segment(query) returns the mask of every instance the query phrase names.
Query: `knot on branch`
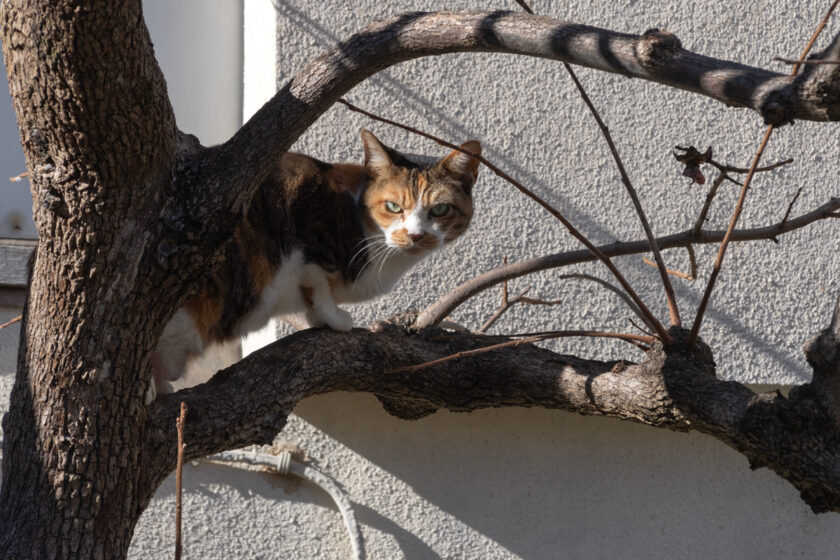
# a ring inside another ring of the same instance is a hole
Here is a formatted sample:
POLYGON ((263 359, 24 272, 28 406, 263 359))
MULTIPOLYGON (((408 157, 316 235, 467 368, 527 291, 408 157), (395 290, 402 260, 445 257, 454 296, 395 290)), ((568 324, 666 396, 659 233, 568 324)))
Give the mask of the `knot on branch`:
POLYGON ((395 328, 411 333, 420 331, 415 325, 420 312, 414 310, 404 310, 384 320, 373 324, 368 328, 373 332, 380 332, 393 330, 395 328))
POLYGON ((666 346, 660 342, 656 343, 649 353, 649 355, 654 352, 660 353, 664 356, 665 362, 669 367, 685 370, 699 371, 716 377, 716 366, 712 350, 706 343, 699 339, 689 344, 690 331, 681 327, 672 327, 667 330, 672 338, 672 342, 666 346))
POLYGON ((669 60, 682 49, 681 43, 677 36, 670 32, 654 28, 646 31, 638 42, 636 48, 636 58, 643 66, 648 67, 657 66, 669 60))
POLYGON ((422 400, 418 399, 399 399, 377 395, 378 399, 387 413, 400 419, 410 421, 419 419, 429 415, 435 412, 437 408, 422 400))
POLYGON ((840 299, 837 301, 830 325, 820 333, 805 344, 804 350, 807 360, 813 371, 813 380, 811 384, 817 395, 823 402, 829 412, 836 422, 840 422, 840 299))
POLYGON ((793 106, 790 87, 779 90, 774 90, 768 94, 760 106, 759 111, 766 125, 780 126, 793 123, 793 106))

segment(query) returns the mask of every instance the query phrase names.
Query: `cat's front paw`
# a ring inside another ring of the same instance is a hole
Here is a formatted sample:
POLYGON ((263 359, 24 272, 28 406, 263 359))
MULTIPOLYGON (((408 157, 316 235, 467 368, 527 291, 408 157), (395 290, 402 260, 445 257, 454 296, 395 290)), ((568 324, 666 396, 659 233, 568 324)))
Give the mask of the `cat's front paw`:
POLYGON ((334 330, 343 331, 351 331, 354 325, 352 315, 348 312, 340 308, 336 308, 334 313, 330 313, 330 316, 324 318, 327 325, 334 330))

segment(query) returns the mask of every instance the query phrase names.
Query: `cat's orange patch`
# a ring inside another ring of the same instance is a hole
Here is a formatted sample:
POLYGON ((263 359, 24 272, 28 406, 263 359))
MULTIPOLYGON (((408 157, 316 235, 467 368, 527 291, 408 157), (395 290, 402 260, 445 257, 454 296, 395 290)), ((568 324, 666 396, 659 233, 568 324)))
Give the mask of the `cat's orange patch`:
POLYGON ((217 295, 211 295, 208 289, 205 289, 197 296, 189 301, 185 307, 195 323, 196 329, 205 344, 211 341, 210 331, 217 323, 221 317, 223 310, 224 303, 222 298, 217 295))

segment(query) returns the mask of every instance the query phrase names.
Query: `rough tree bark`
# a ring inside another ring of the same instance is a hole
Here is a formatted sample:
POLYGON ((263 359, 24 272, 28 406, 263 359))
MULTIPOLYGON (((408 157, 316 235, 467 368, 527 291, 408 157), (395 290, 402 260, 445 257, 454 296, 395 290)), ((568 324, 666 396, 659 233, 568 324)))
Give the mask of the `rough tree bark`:
POLYGON ((545 57, 660 82, 758 111, 766 120, 781 124, 791 119, 838 120, 840 111, 834 68, 809 70, 796 78, 686 52, 672 35, 653 31, 636 37, 524 14, 474 12, 404 15, 373 25, 317 60, 282 90, 227 143, 208 149, 178 131, 137 0, 4 0, 0 7, 4 55, 32 186, 39 243, 32 271, 11 408, 3 423, 5 441, 0 496, 0 550, 5 558, 124 558, 137 519, 175 463, 174 422, 180 400, 189 404, 187 431, 190 457, 272 440, 297 402, 306 395, 341 389, 377 393, 391 414, 414 419, 441 407, 464 411, 486 406, 540 406, 611 415, 671 429, 698 429, 720 439, 747 455, 755 466, 768 466, 797 486, 815 511, 840 511, 840 473, 838 467, 838 320, 808 347, 816 381, 785 398, 777 394, 756 396, 739 384, 716 380, 710 349, 681 345, 684 333, 674 330, 674 345, 653 347, 644 363, 586 361, 526 345, 449 362, 414 373, 388 373, 391 367, 421 362, 487 344, 486 340, 391 324, 352 332, 308 331, 279 342, 215 376, 211 383, 142 404, 150 380, 149 355, 164 325, 229 236, 270 166, 341 94, 380 69, 411 58, 452 52, 487 51, 545 57))

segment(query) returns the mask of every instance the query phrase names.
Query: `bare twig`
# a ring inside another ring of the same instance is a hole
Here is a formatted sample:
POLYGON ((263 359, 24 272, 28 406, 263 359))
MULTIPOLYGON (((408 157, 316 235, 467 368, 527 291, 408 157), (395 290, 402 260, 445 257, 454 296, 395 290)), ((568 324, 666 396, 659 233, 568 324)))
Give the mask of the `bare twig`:
POLYGON ((0 330, 1 330, 9 326, 18 322, 22 320, 22 315, 18 315, 18 316, 1 325, 0 326, 0 330))
POLYGON ((795 204, 803 189, 802 187, 799 187, 796 192, 788 206, 781 223, 783 225, 786 223, 795 204))
POLYGON ((534 14, 534 12, 524 0, 516 0, 516 1, 526 12, 530 14, 534 14))
POLYGON ((565 62, 563 64, 578 90, 582 98, 596 121, 608 145, 614 160, 617 166, 623 183, 633 203, 656 260, 665 292, 669 311, 671 326, 682 326, 674 291, 665 269, 665 265, 646 216, 642 208, 640 201, 625 169, 609 131, 570 65, 565 62))
POLYGON ((182 553, 181 527, 182 511, 182 479, 183 457, 186 446, 184 442, 184 428, 187 411, 187 406, 185 402, 181 402, 180 407, 180 415, 176 421, 177 433, 177 443, 178 447, 177 452, 176 477, 176 499, 175 542, 175 560, 180 560, 182 553))
MULTIPOLYGON (((685 273, 678 270, 672 269, 666 269, 667 274, 686 280, 691 281, 695 280, 696 278, 693 273, 685 273)), ((646 264, 654 267, 658 267, 657 263, 651 260, 646 257, 642 257, 642 261, 646 264)))
POLYGON ((808 65, 835 65, 840 64, 840 60, 831 60, 817 59, 801 61, 797 60, 790 59, 786 59, 781 57, 774 57, 772 61, 776 61, 791 65, 793 64, 808 65))
POLYGON ((699 330, 712 292, 721 269, 724 256, 732 233, 743 209, 745 198, 758 164, 774 128, 771 123, 767 128, 760 145, 754 157, 752 165, 742 188, 726 233, 719 247, 716 259, 689 335, 687 345, 693 345, 699 334, 699 330))
POLYGON ((507 281, 502 284, 503 292, 502 303, 475 333, 481 334, 485 333, 504 313, 517 304, 524 304, 550 306, 558 305, 562 303, 561 299, 551 300, 545 300, 526 297, 531 288, 530 286, 511 298, 508 296, 507 285, 507 281))
MULTIPOLYGON (((721 268, 723 259, 730 239, 742 211, 747 192, 765 148, 774 129, 774 124, 769 124, 756 153, 738 199, 728 228, 723 240, 720 245, 713 268, 689 335, 686 342, 689 346, 694 344, 698 336, 709 300, 721 268)), ((835 0, 830 7, 806 46, 800 57, 800 63, 805 60, 815 41, 827 23, 830 16, 840 1, 835 0)), ((801 67, 799 63, 792 68, 791 76, 795 76, 801 67)))
POLYGON ((652 334, 647 330, 642 327, 634 321, 631 317, 627 317, 627 319, 631 324, 632 325, 641 332, 646 334, 647 335, 652 336, 652 334))
POLYGON ((830 17, 840 1, 840 0, 834 0, 816 29, 793 68, 791 74, 793 77, 797 74, 802 64, 804 63, 807 56, 814 44, 816 40, 827 24, 830 17))
MULTIPOLYGON (((580 330, 564 330, 562 331, 548 331, 536 333, 526 333, 495 335, 490 336, 477 334, 472 336, 492 338, 503 338, 526 337, 518 340, 509 340, 505 342, 484 347, 460 352, 434 360, 414 365, 400 367, 389 370, 387 374, 416 371, 468 356, 492 351, 507 347, 536 342, 555 338, 568 337, 583 337, 614 338, 635 344, 644 343, 649 345, 655 342, 655 337, 622 333, 580 330)), ((468 337, 472 335, 457 335, 461 337, 468 337)), ((442 339, 446 337, 436 337, 433 339, 442 339)))
POLYGON ((27 177, 29 176, 29 172, 27 171, 13 177, 8 178, 12 182, 18 182, 22 181, 22 179, 27 177))
POLYGON ((492 345, 477 349, 460 352, 434 360, 414 365, 394 368, 385 373, 411 372, 433 366, 438 364, 472 355, 491 351, 507 347, 545 340, 547 336, 534 336, 524 339, 507 341, 503 343, 492 345))
MULTIPOLYGON (((596 260, 591 251, 577 250, 534 258, 495 268, 465 282, 451 290, 421 312, 414 323, 416 327, 421 328, 438 323, 462 303, 479 292, 502 282, 536 272, 596 260)), ((778 236, 807 226, 815 222, 825 219, 840 217, 840 198, 835 198, 813 210, 783 224, 777 223, 758 228, 737 230, 733 231, 730 241, 736 242, 772 239, 778 236)), ((696 231, 692 229, 658 238, 657 243, 663 249, 686 247, 693 244, 719 243, 727 233, 722 230, 704 230, 696 231)), ((599 246, 600 250, 611 257, 639 254, 649 251, 649 243, 645 240, 637 240, 630 242, 618 242, 607 245, 599 246)))
POLYGON ((643 313, 664 343, 668 344, 673 340, 664 327, 660 323, 608 257, 604 254, 578 230, 557 210, 534 193, 483 157, 472 153, 454 144, 417 129, 374 114, 356 107, 342 98, 337 101, 343 104, 351 110, 367 116, 373 119, 424 137, 448 148, 459 151, 473 157, 490 169, 497 175, 511 184, 521 192, 542 206, 565 226, 567 230, 601 261, 606 266, 643 313))
MULTIPOLYGON (((694 231, 699 231, 705 223, 710 207, 720 185, 726 180, 743 187, 743 183, 736 180, 729 176, 729 173, 746 173, 750 170, 721 164, 713 161, 707 162, 719 169, 720 173, 713 183, 708 193, 694 226, 694 231)), ((765 167, 757 168, 755 172, 769 171, 790 163, 794 160, 788 159, 765 167)))
MULTIPOLYGON (((714 160, 710 160, 708 163, 724 173, 734 173, 745 174, 749 172, 749 168, 744 168, 726 164, 722 164, 714 160)), ((755 172, 766 172, 774 170, 794 162, 793 158, 789 158, 769 165, 763 166, 756 168, 755 172)))
POLYGON ((712 202, 717 193, 718 189, 724 180, 728 178, 727 174, 722 170, 713 183, 707 195, 704 203, 692 230, 694 232, 699 232, 705 223, 712 202))
POLYGON ((690 276, 692 281, 697 278, 697 265, 696 256, 694 250, 693 245, 689 244, 686 247, 688 253, 690 266, 690 276))

